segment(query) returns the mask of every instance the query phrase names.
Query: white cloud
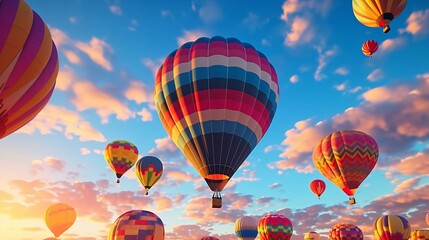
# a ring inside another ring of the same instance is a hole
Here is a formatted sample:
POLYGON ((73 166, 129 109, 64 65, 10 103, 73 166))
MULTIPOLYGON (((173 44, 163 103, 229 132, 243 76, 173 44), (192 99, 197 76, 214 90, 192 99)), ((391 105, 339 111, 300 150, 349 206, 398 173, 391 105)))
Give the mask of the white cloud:
POLYGON ((61 90, 61 91, 65 91, 69 89, 72 83, 76 81, 76 77, 75 73, 72 68, 66 65, 64 67, 59 69, 59 71, 56 82, 55 88, 61 90))
POLYGON ((92 37, 91 41, 88 43, 82 42, 78 42, 75 44, 76 48, 77 48, 86 54, 87 54, 90 59, 103 68, 108 71, 113 71, 113 68, 110 62, 106 57, 106 53, 112 53, 113 51, 109 44, 108 44, 104 41, 95 37, 92 37))
POLYGON ((322 73, 323 68, 324 69, 328 62, 328 58, 336 54, 336 50, 334 49, 328 50, 324 52, 323 52, 321 47, 316 47, 318 54, 318 66, 314 74, 314 77, 316 81, 319 81, 327 77, 326 76, 326 75, 322 73))
POLYGON ((113 14, 118 15, 122 15, 122 11, 120 7, 121 6, 115 5, 111 5, 110 4, 109 9, 113 14))
POLYGON ((349 72, 350 71, 346 68, 344 67, 340 67, 338 68, 333 72, 339 75, 343 75, 343 76, 348 74, 349 72))
POLYGON ((221 9, 218 5, 216 1, 208 0, 207 0, 204 6, 201 7, 198 12, 200 17, 204 22, 209 23, 213 23, 219 21, 222 17, 222 13, 221 9))
POLYGON ((299 80, 298 75, 294 74, 296 75, 291 76, 289 80, 291 83, 297 83, 299 80))
POLYGON ((384 76, 384 75, 381 69, 376 69, 372 71, 367 77, 368 80, 372 82, 382 79, 384 76))
POLYGON ((183 45, 183 44, 187 42, 194 41, 201 37, 205 37, 208 35, 203 31, 198 30, 192 31, 183 30, 183 35, 177 38, 177 42, 179 47, 183 45))
POLYGON ((380 47, 381 52, 385 52, 392 51, 397 48, 404 46, 406 42, 406 39, 403 37, 397 37, 399 38, 388 39, 382 42, 381 46, 380 47))
POLYGON ((339 91, 344 91, 346 88, 346 82, 344 82, 338 85, 334 85, 334 88, 339 91))
POLYGON ((141 116, 141 120, 144 122, 148 121, 152 121, 152 115, 150 111, 146 108, 143 108, 140 112, 136 113, 140 116, 141 116))
POLYGON ((313 33, 309 29, 310 24, 308 20, 304 18, 299 17, 295 17, 292 22, 290 31, 286 33, 285 45, 290 46, 294 46, 299 43, 308 42, 313 38, 313 33))
POLYGON ((398 30, 402 33, 407 32, 411 34, 416 35, 428 33, 429 25, 429 9, 425 9, 427 10, 422 10, 413 12, 408 18, 407 21, 407 28, 403 29, 398 30))
POLYGON ((82 155, 87 155, 91 153, 91 151, 87 148, 81 148, 80 150, 82 155))
POLYGON ((154 101, 153 90, 148 88, 142 81, 131 81, 129 84, 128 88, 126 89, 124 94, 127 99, 130 100, 134 101, 139 104, 152 102, 154 101))
POLYGON ((67 50, 64 50, 63 52, 65 56, 70 63, 78 65, 81 64, 81 60, 80 58, 75 52, 67 50))

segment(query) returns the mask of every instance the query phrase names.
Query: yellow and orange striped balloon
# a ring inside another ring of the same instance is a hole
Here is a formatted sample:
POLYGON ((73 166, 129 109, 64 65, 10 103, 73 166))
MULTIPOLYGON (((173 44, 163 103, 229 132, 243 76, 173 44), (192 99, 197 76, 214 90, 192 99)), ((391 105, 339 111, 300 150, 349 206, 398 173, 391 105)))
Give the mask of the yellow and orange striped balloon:
POLYGON ((57 203, 48 207, 45 212, 45 223, 50 230, 55 236, 57 238, 63 233, 71 227, 74 223, 76 219, 76 213, 75 209, 67 204, 63 203, 57 203))
POLYGON ((48 102, 53 93, 59 66, 57 50, 51 36, 49 29, 37 13, 33 11, 25 1, 21 0, 2 0, 0 3, 0 139, 14 132, 32 120, 44 107, 48 102))

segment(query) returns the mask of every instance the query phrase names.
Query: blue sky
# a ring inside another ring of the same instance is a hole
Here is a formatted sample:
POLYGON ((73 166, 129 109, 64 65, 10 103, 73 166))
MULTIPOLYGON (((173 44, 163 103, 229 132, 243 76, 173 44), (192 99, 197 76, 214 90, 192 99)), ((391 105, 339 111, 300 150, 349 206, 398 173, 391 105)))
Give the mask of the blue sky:
POLYGON ((191 239, 211 235, 224 239, 234 239, 233 224, 238 217, 249 215, 258 218, 268 213, 280 213, 291 219, 294 226, 294 239, 302 238, 305 232, 315 230, 325 237, 331 226, 341 222, 355 223, 372 239, 372 221, 384 214, 404 215, 410 222, 413 229, 427 228, 423 218, 429 210, 429 169, 426 165, 429 154, 429 65, 426 59, 429 54, 429 1, 410 1, 403 12, 391 24, 392 31, 384 35, 381 28, 368 28, 357 21, 353 14, 351 1, 243 1, 80 1, 42 1, 28 0, 28 4, 39 14, 48 26, 59 52, 60 70, 53 96, 42 112, 24 127, 0 141, 0 159, 4 166, 1 171, 0 197, 0 235, 13 239, 40 239, 52 236, 43 221, 43 210, 51 204, 60 201, 75 206, 78 217, 76 223, 63 235, 63 239, 104 239, 112 222, 123 212, 133 209, 151 210, 161 217, 166 227, 166 239, 191 239), (265 54, 277 71, 280 90, 280 98, 276 114, 267 133, 224 190, 224 208, 210 209, 211 193, 204 182, 169 138, 158 117, 153 102, 154 74, 166 56, 182 44, 204 36, 215 36, 234 37, 249 43, 265 54), (349 206, 345 194, 321 175, 312 163, 311 152, 318 141, 331 132, 339 129, 357 129, 374 136, 380 147, 379 162, 369 177, 363 182, 356 195, 357 205, 349 206), (137 145, 141 156, 156 155, 164 164, 164 174, 148 196, 144 196, 143 189, 131 168, 118 187, 115 177, 104 160, 102 152, 108 141, 126 139, 137 145), (327 188, 320 200, 309 191, 309 182, 318 178, 326 180, 327 188), (362 42, 371 39, 378 41, 380 48, 370 59, 361 53, 362 42))

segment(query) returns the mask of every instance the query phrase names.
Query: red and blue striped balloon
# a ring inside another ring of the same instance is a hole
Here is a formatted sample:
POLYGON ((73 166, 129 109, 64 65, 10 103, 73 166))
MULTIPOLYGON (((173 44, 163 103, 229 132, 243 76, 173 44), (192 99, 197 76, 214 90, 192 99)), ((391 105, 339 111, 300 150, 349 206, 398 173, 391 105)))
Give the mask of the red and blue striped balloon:
POLYGON ((206 181, 212 191, 221 191, 233 175, 265 134, 274 116, 277 106, 279 95, 279 90, 276 72, 264 54, 258 51, 251 45, 234 38, 225 38, 218 36, 211 38, 200 38, 193 42, 188 42, 167 56, 164 62, 157 73, 155 87, 155 102, 158 113, 164 127, 172 139, 193 166, 206 181))
POLYGON ((37 13, 33 11, 27 3, 23 0, 2 0, 0 3, 0 139, 14 132, 29 122, 43 109, 50 99, 53 92, 59 67, 58 56, 57 50, 51 36, 49 29, 37 13))
POLYGON ((244 216, 237 219, 234 226, 234 230, 238 240, 253 240, 257 237, 258 233, 258 222, 252 217, 248 216, 244 216))

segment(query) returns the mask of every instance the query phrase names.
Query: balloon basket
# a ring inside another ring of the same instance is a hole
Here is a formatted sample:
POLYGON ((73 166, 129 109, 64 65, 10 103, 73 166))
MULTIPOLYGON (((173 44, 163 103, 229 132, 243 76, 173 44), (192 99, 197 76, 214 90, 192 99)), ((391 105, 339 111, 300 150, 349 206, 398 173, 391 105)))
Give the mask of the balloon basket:
POLYGON ((385 33, 387 33, 391 30, 390 29, 389 25, 386 25, 383 29, 384 34, 385 33))
POLYGON ((222 206, 222 200, 221 196, 219 192, 215 192, 213 195, 212 200, 212 208, 221 208, 222 206))
POLYGON ((350 197, 349 200, 349 204, 352 205, 356 203, 356 201, 354 197, 350 197))

